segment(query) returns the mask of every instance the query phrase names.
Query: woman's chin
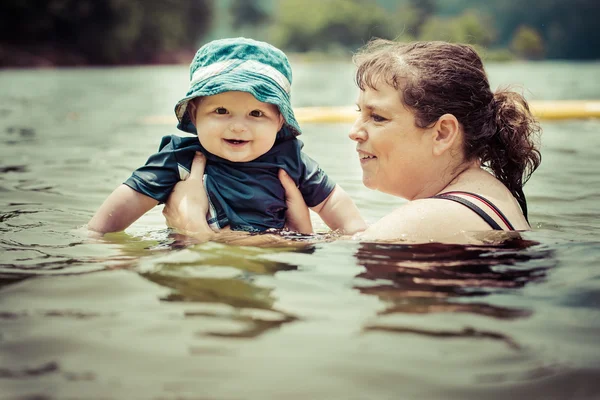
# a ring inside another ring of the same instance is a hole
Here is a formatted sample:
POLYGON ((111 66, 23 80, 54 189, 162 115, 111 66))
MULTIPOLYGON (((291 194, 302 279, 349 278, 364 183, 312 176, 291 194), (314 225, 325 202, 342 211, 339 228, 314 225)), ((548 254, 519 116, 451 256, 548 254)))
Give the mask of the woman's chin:
POLYGON ((368 188, 372 190, 376 190, 377 188, 377 186, 375 182, 367 177, 363 176, 363 185, 368 188))

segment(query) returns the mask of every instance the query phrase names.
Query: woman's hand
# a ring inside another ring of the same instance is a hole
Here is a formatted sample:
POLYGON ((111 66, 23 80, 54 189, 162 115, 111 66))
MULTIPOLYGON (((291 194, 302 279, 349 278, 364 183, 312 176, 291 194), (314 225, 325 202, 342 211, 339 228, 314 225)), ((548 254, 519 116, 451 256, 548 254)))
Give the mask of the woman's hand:
POLYGON ((304 234, 309 234, 313 233, 313 229, 309 211, 300 191, 296 186, 294 182, 285 171, 280 169, 279 172, 279 178, 285 190, 286 201, 288 209, 286 213, 286 227, 291 230, 304 234))
POLYGON ((165 216, 167 225, 186 235, 196 237, 202 239, 208 239, 214 235, 206 220, 209 205, 207 196, 203 182, 204 171, 206 164, 206 157, 197 151, 192 163, 189 177, 186 180, 178 182, 175 186, 164 207, 163 214, 165 216))

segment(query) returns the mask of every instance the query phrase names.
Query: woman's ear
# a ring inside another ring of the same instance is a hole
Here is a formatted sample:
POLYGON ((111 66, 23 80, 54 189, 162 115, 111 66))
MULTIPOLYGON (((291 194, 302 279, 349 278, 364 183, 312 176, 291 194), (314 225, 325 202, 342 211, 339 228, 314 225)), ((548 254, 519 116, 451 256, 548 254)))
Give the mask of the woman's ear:
POLYGON ((433 128, 434 129, 433 136, 433 155, 441 155, 453 147, 460 139, 460 134, 462 129, 460 124, 454 115, 450 114, 443 114, 437 121, 433 128))

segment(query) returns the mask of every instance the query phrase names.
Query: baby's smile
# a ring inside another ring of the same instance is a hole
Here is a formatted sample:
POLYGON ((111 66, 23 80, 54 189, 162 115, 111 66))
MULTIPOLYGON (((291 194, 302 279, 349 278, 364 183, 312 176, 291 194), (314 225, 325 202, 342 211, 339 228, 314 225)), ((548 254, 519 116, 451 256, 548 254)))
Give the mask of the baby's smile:
POLYGON ((235 146, 242 146, 250 142, 246 140, 232 139, 223 139, 224 141, 230 145, 235 146))

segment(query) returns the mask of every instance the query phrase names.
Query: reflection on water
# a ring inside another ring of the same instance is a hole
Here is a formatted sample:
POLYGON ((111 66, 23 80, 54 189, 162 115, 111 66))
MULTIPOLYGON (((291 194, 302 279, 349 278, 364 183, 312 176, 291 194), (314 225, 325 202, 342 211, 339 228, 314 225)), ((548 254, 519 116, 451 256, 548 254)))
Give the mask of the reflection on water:
MULTIPOLYGON (((463 313, 504 320, 510 320, 529 317, 533 311, 525 307, 511 307, 484 301, 488 296, 522 288, 529 284, 543 281, 548 270, 556 264, 552 250, 534 241, 517 238, 494 245, 463 246, 434 243, 418 245, 409 245, 382 243, 360 243, 354 255, 358 266, 365 269, 355 276, 353 287, 362 295, 377 297, 385 307, 376 314, 381 317, 397 314, 420 314, 463 313)), ((209 243, 195 245, 181 236, 171 235, 174 239, 166 245, 172 250, 177 248, 179 253, 167 252, 164 257, 155 257, 134 268, 142 277, 169 289, 169 293, 161 297, 163 302, 219 304, 226 307, 217 310, 186 312, 186 318, 206 318, 228 320, 242 323, 243 329, 233 332, 206 331, 208 335, 227 337, 255 337, 267 331, 298 320, 297 316, 278 309, 273 282, 266 284, 257 278, 300 269, 298 265, 266 258, 269 254, 279 256, 283 248, 233 246, 225 244, 209 243)), ((388 322, 382 324, 377 322, 365 325, 362 331, 383 331, 397 333, 408 333, 434 337, 486 338, 503 341, 513 348, 520 347, 509 335, 465 326, 459 330, 427 329, 411 326, 403 326, 388 322)), ((313 255, 315 246, 306 242, 302 247, 290 248, 287 253, 313 255)), ((134 255, 149 242, 141 242, 141 246, 126 246, 128 256, 134 255)))
POLYGON ((416 245, 403 245, 368 243, 362 243, 355 255, 360 265, 364 266, 366 271, 358 276, 371 281, 383 280, 388 282, 375 287, 365 288, 365 292, 391 289, 403 298, 419 297, 449 298, 460 296, 484 296, 490 293, 493 288, 519 288, 529 283, 543 279, 547 270, 552 265, 547 265, 548 260, 552 260, 552 250, 538 245, 535 241, 515 240, 494 246, 469 246, 433 243, 416 245))
MULTIPOLYGON (((521 288, 528 284, 541 281, 545 278, 547 270, 555 265, 552 251, 533 241, 515 239, 493 246, 469 246, 440 244, 404 245, 369 243, 362 243, 355 254, 359 264, 366 270, 357 276, 358 280, 355 286, 362 294, 377 296, 386 306, 378 315, 383 316, 395 314, 466 313, 506 320, 528 317, 532 312, 528 308, 499 306, 484 301, 486 296, 521 288)), ((366 331, 384 331, 398 333, 409 333, 437 337, 491 338, 503 341, 513 348, 519 347, 509 336, 499 333, 466 327, 456 331, 422 329, 404 326, 374 324, 364 327, 366 331)))
MULTIPOLYGON (((189 311, 185 313, 185 319, 200 318, 214 320, 226 320, 236 322, 241 327, 233 331, 229 328, 225 331, 210 330, 203 333, 212 336, 246 338, 256 337, 265 332, 290 322, 297 321, 297 317, 276 308, 276 298, 273 293, 274 288, 258 283, 256 277, 261 276, 271 276, 279 272, 298 270, 298 265, 265 259, 264 256, 274 252, 278 253, 283 250, 255 247, 242 247, 212 243, 206 243, 198 246, 183 247, 177 255, 171 253, 164 259, 158 258, 143 264, 138 270, 140 276, 171 290, 168 294, 162 297, 160 301, 173 302, 204 303, 219 304, 228 307, 202 311, 189 311)), ((306 244, 299 249, 289 250, 310 255, 315 249, 306 244)), ((176 235, 173 246, 179 247, 183 246, 182 238, 176 235)))

